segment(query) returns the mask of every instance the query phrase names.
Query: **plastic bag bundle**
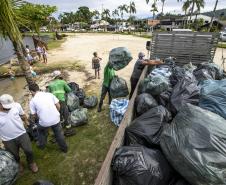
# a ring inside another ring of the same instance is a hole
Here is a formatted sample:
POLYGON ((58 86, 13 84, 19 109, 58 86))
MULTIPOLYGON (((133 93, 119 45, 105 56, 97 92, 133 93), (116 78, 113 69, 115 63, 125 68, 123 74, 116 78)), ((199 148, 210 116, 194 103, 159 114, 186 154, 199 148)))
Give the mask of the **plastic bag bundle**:
POLYGON ((224 80, 210 80, 204 81, 201 87, 200 95, 199 106, 203 108, 213 112, 221 116, 226 119, 226 79, 222 79, 224 80))
POLYGON ((134 120, 129 127, 126 128, 125 135, 125 141, 126 145, 136 144, 140 144, 145 146, 148 147, 159 147, 160 143, 160 136, 163 130, 163 126, 169 122, 172 119, 171 114, 165 107, 161 106, 157 106, 157 107, 151 109, 134 120))
POLYGON ((71 111, 70 118, 70 119, 72 126, 80 126, 86 124, 88 121, 88 110, 85 108, 81 108, 77 109, 72 112, 71 111))
POLYGON ((80 105, 83 105, 84 100, 86 96, 85 93, 85 92, 82 88, 78 88, 80 89, 76 92, 76 95, 79 99, 80 105))
POLYGON ((198 87, 197 82, 194 76, 191 73, 191 76, 184 76, 184 78, 175 85, 172 91, 172 93, 170 99, 170 100, 172 107, 175 110, 170 110, 175 113, 180 110, 180 109, 184 104, 189 103, 196 105, 198 105, 199 101, 200 88, 198 87))
POLYGON ((117 126, 119 126, 121 122, 128 107, 129 101, 126 99, 114 99, 111 101, 110 108, 110 117, 112 122, 117 126))
POLYGON ((174 67, 172 70, 172 74, 169 79, 170 79, 170 83, 174 86, 175 85, 184 77, 186 73, 186 69, 178 66, 174 67))
POLYGON ((197 81, 201 82, 205 80, 212 79, 213 79, 212 75, 210 74, 209 73, 207 69, 201 69, 193 71, 194 76, 196 77, 197 81))
POLYGON ((14 156, 10 153, 4 150, 0 149, 0 185, 11 185, 15 182, 17 175, 19 171, 19 166, 17 162, 15 161, 14 156))
POLYGON ((68 82, 68 85, 71 89, 73 92, 77 92, 79 89, 79 85, 78 84, 74 82, 70 82, 69 84, 68 82))
POLYGON ((161 152, 161 151, 153 149, 149 149, 145 147, 141 146, 124 146, 118 149, 117 149, 114 155, 112 162, 112 168, 116 175, 116 180, 117 184, 124 185, 169 185, 171 181, 174 174, 174 171, 165 158, 161 152))
POLYGON ((113 69, 117 71, 123 68, 129 64, 129 62, 133 59, 131 54, 129 50, 127 48, 123 47, 117 47, 119 48, 115 48, 110 51, 109 58, 109 63, 113 68, 113 69))
POLYGON ((147 78, 144 79, 139 86, 139 92, 142 93, 148 93, 155 96, 155 95, 159 95, 163 92, 168 90, 169 86, 169 84, 167 80, 167 79, 162 76, 158 75, 159 76, 155 76, 147 78))
POLYGON ((124 81, 124 79, 117 76, 115 76, 112 80, 110 86, 110 94, 112 98, 117 98, 124 97, 128 96, 129 92, 128 87, 126 81, 125 79, 124 81))
POLYGON ((226 120, 218 115, 209 111, 193 105, 189 104, 185 104, 181 109, 174 119, 171 124, 165 126, 164 130, 162 133, 160 141, 161 147, 166 157, 173 167, 189 182, 193 185, 224 185, 226 181, 226 162, 226 120))
POLYGON ((90 97, 86 97, 84 100, 84 102, 83 107, 86 108, 94 108, 97 104, 98 102, 98 98, 95 96, 88 96, 90 97))
POLYGON ((156 101, 151 95, 147 93, 143 93, 143 94, 138 95, 135 100, 135 102, 136 112, 138 116, 146 112, 150 109, 155 107, 159 105, 157 103, 156 101))
POLYGON ((74 110, 79 108, 80 104, 79 99, 74 93, 75 92, 71 92, 67 94, 67 105, 70 112, 74 111, 74 110))

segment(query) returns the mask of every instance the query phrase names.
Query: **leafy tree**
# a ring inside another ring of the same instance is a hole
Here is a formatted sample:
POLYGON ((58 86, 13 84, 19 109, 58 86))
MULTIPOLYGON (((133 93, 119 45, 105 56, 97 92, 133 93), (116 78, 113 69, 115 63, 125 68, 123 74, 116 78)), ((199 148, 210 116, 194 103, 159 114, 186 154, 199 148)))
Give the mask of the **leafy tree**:
POLYGON ((68 24, 76 22, 76 15, 72 12, 65 12, 61 14, 60 13, 59 18, 61 23, 64 24, 68 24))
MULTIPOLYGON (((153 18, 155 18, 155 12, 158 12, 157 5, 157 1, 159 0, 153 0, 153 2, 151 6, 151 11, 153 14, 153 18)), ((149 4, 149 0, 146 0, 146 3, 149 4)))
POLYGON ((77 21, 80 22, 90 23, 92 20, 93 14, 89 9, 88 7, 84 6, 80 7, 79 6, 78 10, 75 14, 77 21))
POLYGON ((36 32, 39 33, 40 28, 41 26, 45 26, 49 24, 49 19, 48 19, 53 13, 57 11, 57 7, 55 6, 44 5, 40 4, 24 3, 21 7, 20 5, 19 11, 18 11, 20 15, 24 17, 28 22, 27 26, 31 28, 36 32))
POLYGON ((91 16, 95 19, 99 19, 100 17, 100 12, 97 10, 95 10, 92 12, 93 16, 91 16))
POLYGON ((27 62, 24 57, 25 49, 23 43, 21 34, 19 30, 19 26, 23 24, 19 21, 22 20, 16 13, 19 8, 20 8, 22 1, 18 0, 1 0, 0 3, 0 33, 4 38, 8 37, 11 41, 15 50, 21 68, 24 73, 27 83, 30 84, 34 83, 32 77, 29 64, 27 62))
POLYGON ((124 11, 126 13, 128 13, 128 6, 125 4, 121 5, 117 8, 119 9, 122 20, 123 20, 124 11))
POLYGON ((108 21, 108 20, 110 17, 110 10, 108 9, 104 9, 102 13, 102 16, 104 20, 108 21))

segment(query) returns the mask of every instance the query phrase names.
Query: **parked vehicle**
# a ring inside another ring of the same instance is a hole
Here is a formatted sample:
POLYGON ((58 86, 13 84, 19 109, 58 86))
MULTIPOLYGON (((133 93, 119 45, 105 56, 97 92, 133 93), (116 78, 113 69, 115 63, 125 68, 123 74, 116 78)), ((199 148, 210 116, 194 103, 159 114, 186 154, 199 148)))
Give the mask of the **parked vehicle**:
POLYGON ((226 32, 221 32, 220 36, 220 40, 224 42, 226 42, 226 32))

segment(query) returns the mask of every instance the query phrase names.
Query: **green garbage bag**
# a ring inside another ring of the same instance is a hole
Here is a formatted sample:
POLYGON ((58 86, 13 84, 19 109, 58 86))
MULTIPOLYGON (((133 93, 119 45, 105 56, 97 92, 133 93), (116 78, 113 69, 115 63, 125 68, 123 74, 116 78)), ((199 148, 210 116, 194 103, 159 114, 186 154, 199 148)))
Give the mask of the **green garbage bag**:
POLYGON ((14 156, 10 153, 4 150, 0 149, 0 185, 12 185, 15 181, 19 170, 19 166, 17 162, 15 161, 14 156))
POLYGON ((133 59, 131 53, 127 48, 123 47, 117 47, 119 48, 115 48, 110 51, 109 58, 109 63, 113 68, 113 69, 117 71, 123 68, 128 65, 131 60, 133 59))
POLYGON ((75 92, 71 92, 67 94, 67 105, 70 112, 74 111, 74 110, 79 108, 80 104, 79 102, 79 98, 73 93, 75 92))
POLYGON ((98 98, 95 96, 88 96, 90 97, 86 97, 84 100, 83 107, 86 108, 93 108, 97 105, 98 101, 98 98))
POLYGON ((112 80, 110 86, 110 94, 112 98, 116 98, 125 97, 129 94, 128 87, 126 81, 124 79, 117 76, 115 76, 112 80))
POLYGON ((142 81, 141 82, 139 86, 138 92, 140 93, 138 94, 144 93, 148 93, 152 95, 159 95, 163 92, 168 90, 169 88, 169 83, 165 77, 158 75, 156 76, 151 76, 147 78, 146 78, 142 81))
POLYGON ((72 125, 73 126, 80 126, 86 124, 88 121, 88 110, 85 108, 81 108, 77 109, 72 112, 71 111, 70 117, 71 118, 69 118, 72 125))

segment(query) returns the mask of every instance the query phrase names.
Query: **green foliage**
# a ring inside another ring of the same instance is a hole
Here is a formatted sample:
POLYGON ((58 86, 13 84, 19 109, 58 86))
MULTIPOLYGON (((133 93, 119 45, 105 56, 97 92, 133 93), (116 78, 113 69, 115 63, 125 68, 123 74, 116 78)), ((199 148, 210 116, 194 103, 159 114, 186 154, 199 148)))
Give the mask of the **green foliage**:
POLYGON ((110 10, 108 9, 104 9, 102 13, 102 19, 107 21, 110 17, 111 15, 110 14, 110 10))
POLYGON ((45 26, 49 24, 50 20, 49 18, 53 13, 57 11, 57 7, 56 6, 52 6, 39 4, 25 3, 19 9, 18 13, 26 19, 29 20, 29 23, 26 25, 30 28, 34 30, 38 33, 41 26, 45 26))

